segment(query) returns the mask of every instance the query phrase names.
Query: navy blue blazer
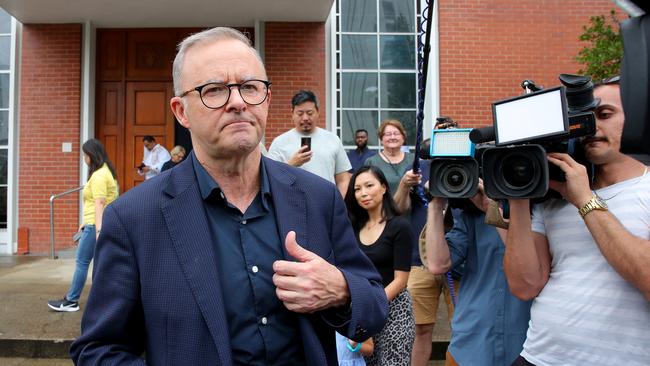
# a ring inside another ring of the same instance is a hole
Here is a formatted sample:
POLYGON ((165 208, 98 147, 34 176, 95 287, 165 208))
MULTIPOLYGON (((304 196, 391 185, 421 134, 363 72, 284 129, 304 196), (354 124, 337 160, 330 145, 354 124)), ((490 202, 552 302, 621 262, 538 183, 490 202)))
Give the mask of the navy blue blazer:
MULTIPOLYGON (((102 232, 95 250, 92 286, 83 317, 80 337, 74 341, 70 353, 76 365, 144 365, 143 351, 148 365, 229 365, 233 364, 226 317, 223 302, 227 295, 222 293, 211 236, 192 162, 192 155, 174 168, 130 190, 106 208, 103 218, 102 232)), ((337 266, 346 278, 351 296, 351 310, 348 316, 341 318, 331 310, 298 315, 300 332, 307 365, 337 365, 334 330, 355 340, 363 340, 380 331, 387 317, 388 305, 381 279, 371 263, 359 249, 342 200, 336 186, 312 174, 263 157, 266 165, 280 237, 283 241, 289 231, 296 231, 299 244, 337 266)))

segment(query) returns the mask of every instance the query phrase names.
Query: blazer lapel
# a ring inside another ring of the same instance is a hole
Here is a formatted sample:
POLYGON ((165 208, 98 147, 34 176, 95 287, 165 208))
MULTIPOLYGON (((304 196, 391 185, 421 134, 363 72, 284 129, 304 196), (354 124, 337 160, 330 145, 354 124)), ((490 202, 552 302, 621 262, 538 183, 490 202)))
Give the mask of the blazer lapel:
MULTIPOLYGON (((296 177, 283 164, 264 158, 265 162, 266 172, 269 178, 270 189, 272 194, 277 224, 282 243, 282 250, 286 259, 293 259, 287 254, 284 242, 288 231, 296 231, 296 241, 304 248, 309 250, 311 246, 307 222, 307 195, 296 183, 296 177)), ((306 365, 327 365, 327 360, 319 338, 309 317, 299 313, 298 318, 305 356, 306 365)))
POLYGON ((269 179, 269 183, 274 205, 276 220, 282 245, 282 250, 285 258, 289 258, 284 244, 286 236, 289 231, 295 231, 298 244, 305 248, 310 248, 307 220, 306 195, 304 191, 297 187, 295 183, 296 178, 284 165, 264 157, 266 172, 269 179))
POLYGON ((199 189, 195 177, 192 161, 195 158, 193 152, 190 157, 171 172, 170 182, 165 191, 171 198, 162 205, 162 211, 170 237, 184 275, 204 318, 215 343, 222 366, 232 364, 232 357, 226 316, 222 301, 223 297, 218 274, 212 240, 199 189))

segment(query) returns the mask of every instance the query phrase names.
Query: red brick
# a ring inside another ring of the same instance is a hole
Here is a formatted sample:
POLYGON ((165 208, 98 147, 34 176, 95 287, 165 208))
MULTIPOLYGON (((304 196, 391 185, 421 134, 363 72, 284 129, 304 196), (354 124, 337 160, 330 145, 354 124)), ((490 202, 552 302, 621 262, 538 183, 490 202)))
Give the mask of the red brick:
MULTIPOLYGON (((19 222, 18 227, 29 229, 29 249, 31 253, 47 253, 49 249, 50 234, 49 223, 49 196, 79 186, 79 165, 81 157, 79 151, 81 83, 81 52, 82 28, 79 24, 27 25, 23 25, 21 68, 21 88, 20 103, 21 107, 18 191, 19 222), (70 142, 74 145, 71 153, 61 153, 62 142, 70 142)), ((78 228, 79 203, 78 194, 73 194, 55 201, 55 243, 58 250, 72 246, 71 236, 78 228)))
POLYGON ((265 135, 265 143, 268 148, 275 137, 294 127, 291 121, 291 97, 301 89, 311 89, 316 95, 320 103, 320 128, 325 126, 327 106, 326 101, 327 97, 325 88, 326 82, 326 64, 325 55, 326 47, 324 23, 295 23, 267 22, 265 30, 265 63, 269 79, 273 82, 272 89, 272 100, 265 135))
POLYGON ((484 126, 492 123, 491 102, 523 93, 519 85, 523 79, 531 79, 545 87, 559 86, 558 74, 563 73, 576 73, 582 67, 573 60, 584 44, 577 39, 591 16, 606 15, 616 7, 610 0, 596 0, 587 2, 551 0, 544 1, 526 0, 489 0, 474 2, 458 0, 442 0, 438 2, 439 8, 440 98, 440 114, 452 117, 462 125, 469 127, 484 126))

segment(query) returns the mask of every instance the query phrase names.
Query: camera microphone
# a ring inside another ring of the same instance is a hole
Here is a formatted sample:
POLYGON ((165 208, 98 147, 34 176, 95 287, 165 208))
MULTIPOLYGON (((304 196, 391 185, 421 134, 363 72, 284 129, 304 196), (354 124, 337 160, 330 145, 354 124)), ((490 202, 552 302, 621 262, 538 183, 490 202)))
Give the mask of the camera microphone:
POLYGON ((469 137, 472 142, 476 144, 488 142, 495 140, 495 130, 493 126, 486 126, 488 127, 475 128, 470 132, 469 137))
POLYGON ((542 90, 543 88, 542 86, 538 86, 535 82, 529 79, 527 79, 522 82, 520 86, 528 93, 542 90))

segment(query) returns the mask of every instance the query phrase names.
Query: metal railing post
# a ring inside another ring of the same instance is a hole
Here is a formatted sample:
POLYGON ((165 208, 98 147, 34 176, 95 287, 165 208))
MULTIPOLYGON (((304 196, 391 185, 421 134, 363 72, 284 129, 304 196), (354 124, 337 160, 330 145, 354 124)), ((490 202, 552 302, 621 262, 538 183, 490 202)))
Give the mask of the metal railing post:
POLYGON ((50 196, 50 243, 50 259, 57 259, 57 256, 55 254, 55 250, 54 227, 54 200, 60 197, 82 190, 85 186, 81 186, 58 194, 50 196))

